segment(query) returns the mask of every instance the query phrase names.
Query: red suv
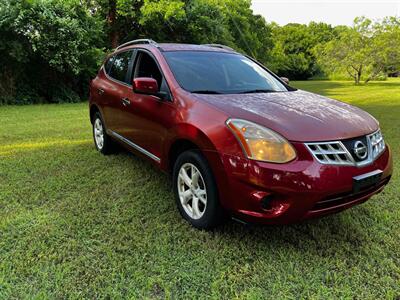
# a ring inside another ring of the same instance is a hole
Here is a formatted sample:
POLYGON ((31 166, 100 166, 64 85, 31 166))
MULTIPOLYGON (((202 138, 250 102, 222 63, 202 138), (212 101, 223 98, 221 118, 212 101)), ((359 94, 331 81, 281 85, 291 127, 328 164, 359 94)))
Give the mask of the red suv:
POLYGON ((104 154, 111 153, 115 141, 147 159, 163 170, 171 173, 177 205, 182 216, 195 227, 205 229, 214 227, 227 215, 246 222, 259 222, 267 224, 283 224, 336 212, 365 201, 383 189, 390 179, 392 171, 392 160, 390 148, 384 141, 377 120, 363 110, 341 102, 290 87, 287 80, 278 77, 253 59, 238 53, 223 45, 158 44, 151 40, 136 40, 121 45, 107 59, 90 86, 90 116, 96 149, 104 154))

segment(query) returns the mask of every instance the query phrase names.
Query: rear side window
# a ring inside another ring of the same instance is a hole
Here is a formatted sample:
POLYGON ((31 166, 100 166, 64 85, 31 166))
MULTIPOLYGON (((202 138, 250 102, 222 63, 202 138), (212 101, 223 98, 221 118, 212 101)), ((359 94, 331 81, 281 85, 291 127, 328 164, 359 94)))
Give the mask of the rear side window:
POLYGON ((126 51, 116 55, 111 68, 109 72, 109 76, 119 81, 129 83, 126 79, 126 75, 132 58, 132 51, 126 51))

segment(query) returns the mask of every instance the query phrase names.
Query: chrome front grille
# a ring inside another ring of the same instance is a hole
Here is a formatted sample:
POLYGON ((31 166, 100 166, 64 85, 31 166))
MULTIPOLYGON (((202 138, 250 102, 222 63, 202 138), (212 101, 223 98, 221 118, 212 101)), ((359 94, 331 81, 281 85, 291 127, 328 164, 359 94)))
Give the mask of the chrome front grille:
POLYGON ((320 142, 314 142, 305 144, 308 149, 316 160, 322 164, 337 165, 343 165, 364 166, 374 161, 385 149, 385 143, 380 130, 363 137, 340 141, 320 142), (366 143, 364 150, 367 149, 367 156, 360 158, 360 156, 356 154, 357 150, 355 145, 359 146, 360 142, 363 146, 366 143))
POLYGON ((306 143, 306 146, 317 160, 318 161, 323 164, 349 165, 353 164, 354 161, 351 155, 340 141, 334 141, 332 142, 306 143))

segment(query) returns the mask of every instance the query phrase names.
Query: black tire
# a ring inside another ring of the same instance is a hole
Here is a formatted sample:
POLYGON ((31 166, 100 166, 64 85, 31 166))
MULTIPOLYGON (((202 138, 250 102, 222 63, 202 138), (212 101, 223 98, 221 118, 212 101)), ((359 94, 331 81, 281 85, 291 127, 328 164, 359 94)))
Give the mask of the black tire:
POLYGON ((106 133, 106 129, 102 118, 100 113, 96 112, 93 117, 92 128, 93 138, 96 149, 101 153, 105 155, 111 154, 115 152, 115 144, 111 137, 106 133), (96 140, 96 135, 95 130, 96 122, 100 122, 102 129, 103 142, 101 146, 96 140))
POLYGON ((183 152, 179 155, 174 165, 173 172, 173 187, 177 206, 182 217, 186 220, 193 226, 199 229, 203 229, 207 230, 217 227, 224 219, 224 213, 219 201, 218 191, 216 183, 210 167, 205 157, 199 151, 193 150, 183 152), (201 217, 196 219, 192 218, 184 208, 179 195, 178 188, 178 178, 181 167, 189 164, 194 165, 201 174, 201 178, 205 184, 206 196, 206 204, 201 217))

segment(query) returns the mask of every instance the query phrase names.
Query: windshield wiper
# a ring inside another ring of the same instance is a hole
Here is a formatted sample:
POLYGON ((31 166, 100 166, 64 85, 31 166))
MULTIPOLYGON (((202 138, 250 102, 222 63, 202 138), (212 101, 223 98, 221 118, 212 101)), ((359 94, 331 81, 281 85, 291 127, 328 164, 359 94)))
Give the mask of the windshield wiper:
POLYGON ((206 94, 222 94, 222 93, 217 91, 211 90, 194 90, 196 91, 191 91, 191 93, 206 94))
POLYGON ((238 92, 240 94, 255 93, 267 93, 276 92, 275 90, 265 89, 255 89, 253 90, 249 90, 238 92))

